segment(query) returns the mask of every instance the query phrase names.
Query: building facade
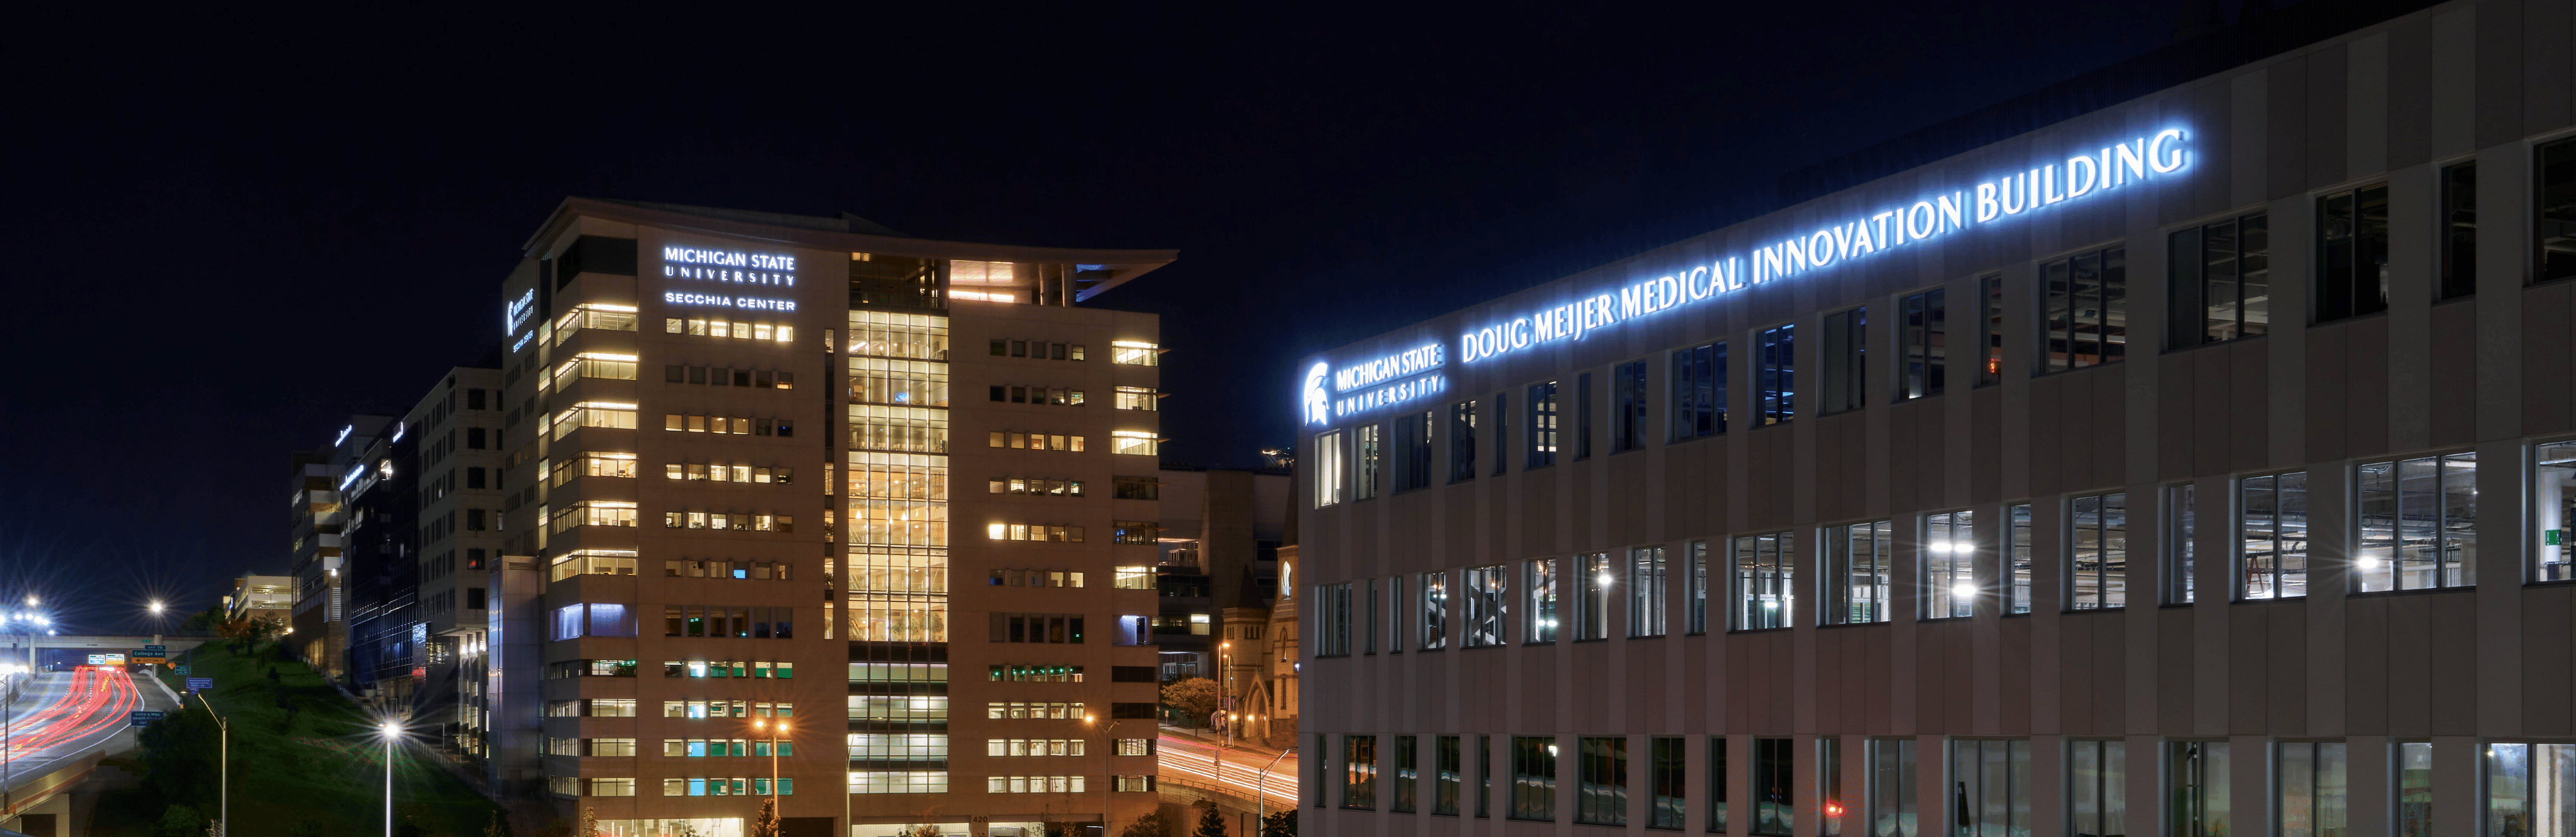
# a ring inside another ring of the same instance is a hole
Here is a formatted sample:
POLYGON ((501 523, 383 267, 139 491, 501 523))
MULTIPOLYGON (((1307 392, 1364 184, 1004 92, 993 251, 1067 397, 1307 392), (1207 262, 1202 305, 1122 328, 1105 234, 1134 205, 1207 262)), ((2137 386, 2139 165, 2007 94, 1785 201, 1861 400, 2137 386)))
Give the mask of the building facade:
POLYGON ((2576 444, 2576 17, 2565 0, 2457 0, 2342 28, 2211 74, 2138 85, 2099 109, 1327 353, 1300 367, 1300 655, 1317 687, 1301 719, 1308 834, 1578 834, 1573 824, 1733 834, 2553 834, 2576 822, 2576 596, 2567 543, 2576 444))
POLYGON ((365 457, 394 422, 385 416, 353 415, 326 448, 291 454, 290 573, 295 581, 295 602, 286 635, 288 645, 304 661, 335 680, 348 675, 350 645, 349 556, 347 493, 365 479, 374 464, 365 457))
POLYGON ((225 595, 223 601, 226 619, 258 619, 273 623, 281 629, 289 624, 295 599, 293 578, 289 576, 272 576, 247 573, 237 578, 231 593, 225 595))
POLYGON ((414 554, 417 640, 409 663, 419 670, 420 689, 412 698, 414 728, 439 731, 443 745, 471 759, 481 759, 488 750, 489 705, 485 698, 491 574, 503 544, 501 478, 502 373, 495 367, 468 366, 449 369, 405 416, 410 435, 417 437, 411 468, 420 477, 417 486, 417 548, 414 554))
POLYGON ((507 336, 499 396, 501 563, 490 572, 489 683, 496 775, 539 783, 564 813, 589 808, 612 834, 741 834, 763 799, 775 795, 793 833, 884 835, 927 824, 950 834, 1035 835, 1052 824, 1114 828, 1154 809, 1153 540, 1120 521, 1158 521, 1157 502, 1110 491, 1126 479, 1153 479, 1159 444, 1157 319, 1077 305, 1172 259, 1170 251, 1074 250, 919 240, 858 220, 572 199, 547 220, 502 288, 507 336), (509 748, 530 737, 540 753, 528 761, 509 748))

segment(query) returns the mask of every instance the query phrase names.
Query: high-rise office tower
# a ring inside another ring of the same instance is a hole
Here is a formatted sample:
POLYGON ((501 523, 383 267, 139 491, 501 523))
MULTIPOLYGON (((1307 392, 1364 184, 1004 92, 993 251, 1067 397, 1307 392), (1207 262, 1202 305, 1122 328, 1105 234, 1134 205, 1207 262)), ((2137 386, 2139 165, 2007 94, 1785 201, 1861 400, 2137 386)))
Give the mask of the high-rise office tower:
POLYGON ((1153 809, 1154 649, 1149 645, 1156 505, 1115 488, 1155 479, 1159 439, 1157 318, 1078 305, 1173 258, 1171 251, 1076 250, 917 240, 862 221, 572 198, 545 221, 504 286, 500 489, 505 549, 490 578, 494 776, 543 785, 564 814, 587 808, 610 834, 739 834, 772 794, 793 832, 880 834, 931 823, 952 834, 1035 834, 1053 824, 1117 826, 1153 809))

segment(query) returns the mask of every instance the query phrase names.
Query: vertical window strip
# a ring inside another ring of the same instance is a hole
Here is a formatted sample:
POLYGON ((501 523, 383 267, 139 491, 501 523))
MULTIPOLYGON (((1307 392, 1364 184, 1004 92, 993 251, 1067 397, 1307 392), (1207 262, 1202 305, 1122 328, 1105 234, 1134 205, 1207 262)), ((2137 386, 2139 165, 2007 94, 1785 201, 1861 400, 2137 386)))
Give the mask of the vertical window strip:
POLYGON ((1660 546, 1634 548, 1630 552, 1630 570, 1629 637, 1658 637, 1666 635, 1666 576, 1665 549, 1660 546))
POLYGON ((2068 610, 2118 609, 2125 606, 2126 564, 2126 505, 2124 492, 2072 498, 2070 502, 2070 537, 2068 561, 2068 610))
POLYGON ((2032 506, 2028 504, 2016 504, 2007 509, 2008 540, 2006 560, 2007 568, 2002 591, 2004 598, 2004 611, 2009 614, 2028 614, 2032 608, 2034 552, 2032 506))
POLYGON ((2260 600, 2306 596, 2308 559, 2306 475, 2305 471, 2242 478, 2238 481, 2239 537, 2235 563, 2236 599, 2260 600))
POLYGON ((1923 567, 1923 619, 1972 617, 1980 589, 1974 570, 1977 553, 1973 511, 1955 511, 1924 516, 1918 563, 1923 567))
POLYGON ((1879 521, 1830 527, 1823 530, 1822 602, 1819 611, 1820 625, 1859 624, 1888 621, 1887 605, 1890 597, 1891 549, 1892 521, 1879 521))

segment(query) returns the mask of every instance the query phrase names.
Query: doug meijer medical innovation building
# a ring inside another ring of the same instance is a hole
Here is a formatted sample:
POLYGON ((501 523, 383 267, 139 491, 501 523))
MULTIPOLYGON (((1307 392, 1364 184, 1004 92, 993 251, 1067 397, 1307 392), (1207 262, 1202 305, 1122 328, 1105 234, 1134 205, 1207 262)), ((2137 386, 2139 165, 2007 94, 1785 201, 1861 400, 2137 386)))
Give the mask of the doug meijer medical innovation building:
POLYGON ((2456 0, 2290 42, 2234 66, 1709 233, 1325 353, 1299 367, 1303 666, 1303 741, 1306 834, 1596 834, 1580 825, 1750 835, 2576 835, 2576 561, 2569 552, 2576 469, 2576 27, 2568 0, 2456 0))

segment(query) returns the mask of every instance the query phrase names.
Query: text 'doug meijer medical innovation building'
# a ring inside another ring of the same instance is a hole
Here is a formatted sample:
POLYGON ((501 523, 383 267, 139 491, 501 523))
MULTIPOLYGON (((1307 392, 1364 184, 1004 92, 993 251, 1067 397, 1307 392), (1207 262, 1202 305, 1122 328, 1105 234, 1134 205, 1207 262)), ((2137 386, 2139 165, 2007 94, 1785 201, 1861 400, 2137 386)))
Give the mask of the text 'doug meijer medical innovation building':
POLYGON ((1336 835, 1585 833, 1570 824, 1741 835, 2576 835, 2576 150, 2576 11, 2567 0, 2460 0, 2365 13, 2319 7, 2173 49, 2238 48, 2242 62, 2130 61, 2156 84, 2099 74, 2079 82, 2146 94, 1307 359, 1294 378, 1299 439, 1301 643, 1304 827, 1336 835))

